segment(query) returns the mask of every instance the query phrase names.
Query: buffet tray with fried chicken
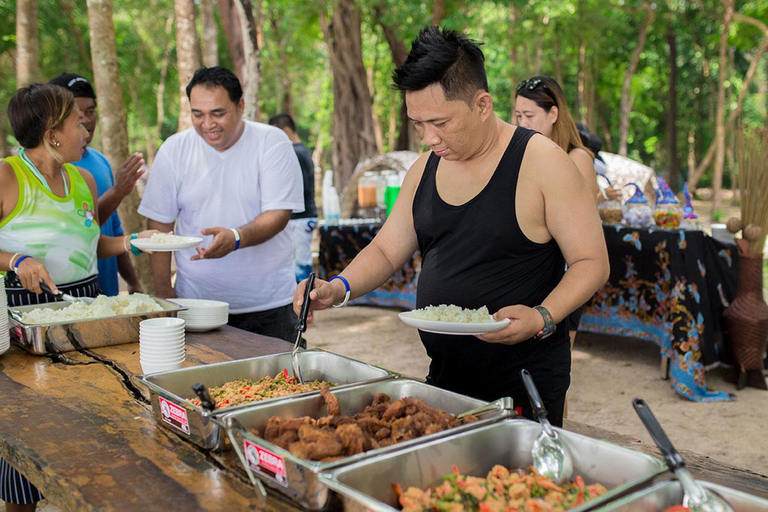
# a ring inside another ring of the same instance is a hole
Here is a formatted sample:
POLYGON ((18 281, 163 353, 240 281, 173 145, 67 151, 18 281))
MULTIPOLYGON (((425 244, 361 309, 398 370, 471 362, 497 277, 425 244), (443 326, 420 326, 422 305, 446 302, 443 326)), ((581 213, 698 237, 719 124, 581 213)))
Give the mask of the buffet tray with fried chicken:
MULTIPOLYGON (((291 368, 291 353, 284 353, 181 369, 148 375, 137 375, 135 379, 149 388, 151 404, 157 423, 182 435, 202 448, 218 450, 224 448, 223 423, 215 419, 232 412, 281 400, 310 395, 320 395, 318 390, 307 390, 314 386, 303 386, 296 384, 287 369, 291 368), (246 379, 257 381, 269 377, 275 377, 276 382, 284 374, 285 381, 296 387, 297 393, 272 397, 264 396, 258 401, 243 400, 233 401, 234 405, 228 406, 217 401, 217 408, 209 413, 200 406, 192 386, 199 383, 210 389, 246 379)), ((322 381, 330 383, 337 389, 364 382, 371 382, 398 377, 396 373, 340 355, 316 349, 299 351, 298 355, 305 382, 322 381)))
MULTIPOLYGON (((510 471, 529 468, 532 464, 531 448, 542 430, 540 424, 525 419, 511 419, 447 436, 403 450, 332 469, 320 476, 320 481, 338 493, 342 499, 344 512, 396 512, 403 506, 397 491, 408 492, 409 488, 421 489, 434 488, 443 484, 445 478, 457 473, 471 477, 486 477, 498 464, 510 471)), ((570 509, 576 512, 599 508, 617 497, 643 486, 666 470, 661 460, 646 454, 556 428, 573 457, 573 479, 587 484, 602 484, 608 491, 570 509)), ((534 502, 528 510, 537 510, 534 502)), ((538 510, 547 509, 540 502, 538 510)), ((497 510, 489 505, 486 510, 497 510)), ((412 490, 408 497, 413 498, 412 490)))
POLYGON ((408 379, 398 379, 339 389, 323 390, 323 394, 255 406, 224 416, 230 438, 244 470, 252 478, 259 478, 269 486, 288 496, 303 507, 314 510, 321 510, 333 504, 333 495, 318 478, 319 474, 330 469, 412 446, 456 432, 460 432, 498 421, 508 416, 510 411, 496 410, 478 418, 470 415, 458 420, 457 415, 488 403, 408 379))

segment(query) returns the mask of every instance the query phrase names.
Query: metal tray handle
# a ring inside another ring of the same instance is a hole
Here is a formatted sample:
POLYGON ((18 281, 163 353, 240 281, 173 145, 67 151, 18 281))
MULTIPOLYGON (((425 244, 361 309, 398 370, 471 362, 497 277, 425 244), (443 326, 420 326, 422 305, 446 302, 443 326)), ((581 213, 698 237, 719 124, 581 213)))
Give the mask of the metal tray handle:
POLYGON ((266 491, 261 481, 254 476, 247 459, 245 455, 242 451, 239 443, 234 433, 235 429, 242 435, 246 430, 242 425, 238 419, 231 416, 226 416, 223 418, 226 423, 227 428, 225 429, 232 445, 253 486, 257 489, 262 500, 266 499, 267 495, 266 491))

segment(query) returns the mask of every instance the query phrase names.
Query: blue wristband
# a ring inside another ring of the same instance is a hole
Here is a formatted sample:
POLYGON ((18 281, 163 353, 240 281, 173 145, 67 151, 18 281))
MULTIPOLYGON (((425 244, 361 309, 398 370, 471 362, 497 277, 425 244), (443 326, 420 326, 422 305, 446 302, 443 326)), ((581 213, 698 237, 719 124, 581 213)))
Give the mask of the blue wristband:
MULTIPOLYGON (((131 243, 130 245, 132 254, 135 256, 139 256, 144 253, 138 248, 131 243)), ((130 236, 130 241, 134 240, 138 238, 138 233, 132 233, 130 236)))
POLYGON ((344 300, 338 305, 334 304, 333 307, 341 307, 345 305, 348 301, 350 296, 351 290, 350 285, 346 278, 340 275, 338 275, 333 277, 328 280, 329 283, 336 279, 338 279, 342 281, 345 287, 346 294, 344 300))
POLYGON ((16 260, 14 264, 14 271, 18 269, 20 263, 24 260, 28 258, 29 258, 33 257, 29 255, 23 255, 16 260))

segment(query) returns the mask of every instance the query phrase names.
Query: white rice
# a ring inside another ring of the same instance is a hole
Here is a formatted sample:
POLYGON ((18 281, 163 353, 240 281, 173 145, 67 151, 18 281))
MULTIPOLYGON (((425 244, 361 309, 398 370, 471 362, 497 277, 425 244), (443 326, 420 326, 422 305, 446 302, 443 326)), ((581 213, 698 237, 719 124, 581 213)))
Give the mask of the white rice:
POLYGON ((163 233, 154 233, 149 240, 150 242, 155 243, 181 243, 185 241, 184 237, 176 235, 163 233))
POLYGON ((413 317, 421 320, 460 323, 491 323, 491 318, 488 309, 484 306, 476 310, 470 309, 465 309, 455 305, 447 305, 443 304, 438 306, 428 306, 422 309, 412 310, 413 317))
POLYGON ((22 314, 22 321, 26 324, 45 324, 58 322, 110 317, 120 315, 126 315, 160 311, 164 310, 151 296, 144 294, 135 294, 110 297, 99 295, 90 305, 80 301, 60 309, 53 309, 42 307, 22 314))

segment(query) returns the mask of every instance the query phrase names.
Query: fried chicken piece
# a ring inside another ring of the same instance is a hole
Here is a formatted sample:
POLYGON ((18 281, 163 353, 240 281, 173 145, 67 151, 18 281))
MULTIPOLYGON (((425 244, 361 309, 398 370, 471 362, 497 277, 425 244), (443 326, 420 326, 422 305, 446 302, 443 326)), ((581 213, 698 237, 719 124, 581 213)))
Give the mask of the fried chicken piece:
POLYGON ((292 443, 287 447, 290 452, 298 457, 310 460, 320 460, 329 457, 341 456, 343 447, 340 439, 335 433, 326 431, 309 424, 304 424, 299 428, 298 433, 300 440, 292 443))
POLYGON ((366 442, 366 437, 359 425, 355 424, 346 424, 338 427, 335 433, 341 440, 345 456, 351 456, 366 451, 366 445, 370 446, 370 442, 366 442))
POLYGON ((320 428, 330 428, 334 430, 338 427, 342 425, 349 424, 353 424, 357 422, 351 417, 338 415, 340 416, 325 416, 321 418, 316 421, 315 425, 320 428))
POLYGON ((283 439, 287 442, 298 439, 298 434, 297 432, 301 425, 314 423, 314 419, 308 416, 296 418, 287 418, 274 416, 269 419, 263 436, 265 440, 276 443, 276 439, 283 439))
POLYGON ((386 410, 380 418, 385 421, 390 421, 394 419, 399 418, 405 415, 405 411, 408 404, 407 404, 403 398, 394 402, 389 405, 386 410))
POLYGON ((332 416, 336 416, 341 414, 340 410, 340 406, 337 398, 330 392, 330 387, 326 384, 320 384, 320 392, 322 396, 326 403, 326 407, 328 412, 328 415, 332 416))
POLYGON ((386 438, 390 436, 391 434, 391 429, 389 428, 383 427, 381 428, 375 432, 373 436, 375 440, 381 440, 386 438))
POLYGON ((391 399, 391 397, 385 393, 379 393, 374 396, 374 397, 371 404, 372 407, 375 407, 379 405, 386 404, 390 403, 391 399))

